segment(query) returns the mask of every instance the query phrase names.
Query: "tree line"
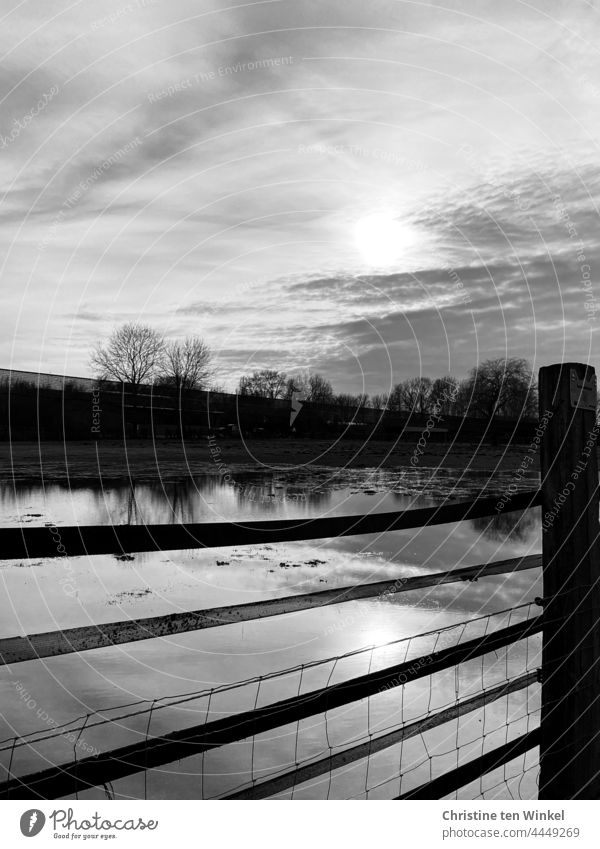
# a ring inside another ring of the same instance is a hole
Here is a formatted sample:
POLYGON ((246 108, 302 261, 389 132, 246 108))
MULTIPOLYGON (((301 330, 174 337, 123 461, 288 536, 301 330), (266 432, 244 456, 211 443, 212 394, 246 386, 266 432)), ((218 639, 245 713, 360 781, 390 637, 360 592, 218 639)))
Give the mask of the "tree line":
MULTIPOLYGON (((389 392, 372 395, 336 393, 330 381, 322 374, 303 371, 290 375, 277 369, 262 369, 241 377, 237 389, 237 394, 272 399, 290 399, 295 394, 304 401, 346 408, 355 411, 364 407, 410 413, 486 417, 504 416, 508 417, 533 416, 537 415, 537 389, 530 365, 526 359, 506 357, 486 360, 473 367, 463 381, 451 375, 434 378, 423 376, 409 378, 394 385, 389 392)), ((151 384, 170 387, 181 396, 197 389, 223 390, 214 383, 213 355, 208 345, 199 336, 189 336, 180 341, 166 341, 159 332, 145 324, 126 323, 114 330, 104 344, 99 344, 91 351, 90 364, 98 379, 112 379, 128 384, 134 397, 143 385, 151 384)))
POLYGON ((497 416, 516 417, 537 415, 537 387, 529 363, 523 358, 498 358, 485 360, 472 369, 464 380, 460 380, 451 375, 434 378, 423 376, 409 378, 394 385, 390 392, 372 395, 360 394, 335 393, 332 384, 321 374, 304 372, 290 376, 283 372, 271 369, 258 370, 240 379, 237 391, 241 395, 251 395, 273 399, 280 398, 291 398, 294 393, 306 401, 358 410, 364 407, 397 412, 462 416, 466 415, 490 418, 497 416))

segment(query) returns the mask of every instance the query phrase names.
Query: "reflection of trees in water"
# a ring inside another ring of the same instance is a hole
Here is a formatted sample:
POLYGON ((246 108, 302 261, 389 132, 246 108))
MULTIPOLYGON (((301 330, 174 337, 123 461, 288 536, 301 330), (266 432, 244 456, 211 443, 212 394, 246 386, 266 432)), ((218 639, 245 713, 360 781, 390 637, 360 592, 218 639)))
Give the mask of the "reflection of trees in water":
POLYGON ((390 476, 388 480, 388 486, 396 500, 408 499, 407 507, 424 507, 442 503, 447 499, 454 501, 467 500, 478 496, 489 480, 489 472, 478 470, 469 470, 468 473, 454 468, 421 468, 418 466, 405 468, 394 473, 394 477, 390 476))
POLYGON ((141 486, 137 486, 132 482, 120 486, 108 485, 101 487, 87 487, 85 493, 89 506, 93 508, 93 524, 140 524, 147 520, 144 514, 144 499, 141 486))
POLYGON ((189 479, 182 481, 165 482, 162 486, 154 485, 153 492, 154 503, 157 507, 161 505, 169 511, 167 520, 172 523, 193 523, 206 519, 207 508, 206 500, 211 498, 218 489, 217 482, 207 476, 201 480, 189 479))
POLYGON ((307 506, 316 507, 327 504, 331 499, 333 487, 320 489, 321 483, 318 490, 312 489, 309 482, 304 486, 297 484, 282 481, 281 477, 274 475, 261 475, 260 478, 244 476, 236 479, 235 490, 237 501, 240 506, 249 506, 258 510, 273 512, 280 510, 282 506, 291 507, 298 506, 302 508, 307 506))
POLYGON ((133 483, 104 490, 95 489, 90 492, 90 499, 95 502, 97 514, 100 520, 117 524, 121 523, 132 524, 192 523, 206 517, 205 505, 193 480, 179 482, 133 483))
POLYGON ((219 481, 208 475, 201 478, 187 479, 183 481, 167 481, 160 483, 143 485, 143 496, 140 494, 146 509, 147 515, 146 521, 175 523, 194 523, 207 519, 208 508, 206 502, 212 498, 220 487, 219 481))
POLYGON ((470 520, 473 530, 493 541, 502 541, 525 542, 534 534, 536 525, 536 519, 532 510, 516 512, 498 513, 491 516, 470 520))
POLYGON ((94 492, 92 498, 96 501, 98 510, 108 511, 109 521, 131 524, 148 523, 189 523, 220 520, 218 515, 225 510, 225 505, 219 506, 219 498, 234 498, 237 506, 263 513, 281 511, 282 507, 313 507, 325 504, 331 499, 331 491, 312 492, 300 486, 284 484, 274 473, 270 475, 236 477, 226 482, 216 475, 199 476, 181 481, 131 484, 112 491, 109 504, 101 492, 94 492))
POLYGON ((78 515, 85 515, 84 523, 99 524, 135 524, 190 523, 208 521, 220 521, 234 517, 236 508, 259 516, 294 511, 302 513, 309 510, 317 512, 331 501, 335 486, 329 481, 315 480, 311 476, 289 480, 278 473, 232 474, 227 482, 219 475, 204 474, 178 481, 137 481, 125 479, 121 482, 106 482, 101 485, 87 482, 74 482, 69 486, 58 484, 43 488, 36 484, 19 483, 18 487, 0 484, 0 512, 14 522, 17 517, 10 514, 18 509, 27 512, 22 505, 35 505, 36 513, 31 514, 33 523, 40 523, 51 516, 59 521, 65 516, 72 517, 76 505, 78 515))
POLYGON ((31 485, 26 482, 6 483, 3 482, 0 486, 0 509, 3 518, 16 510, 23 511, 28 507, 28 502, 35 502, 42 491, 46 494, 56 488, 51 486, 44 490, 38 485, 31 485))
POLYGON ((134 483, 125 493, 124 504, 126 518, 126 524, 139 524, 141 520, 141 512, 136 495, 134 483))

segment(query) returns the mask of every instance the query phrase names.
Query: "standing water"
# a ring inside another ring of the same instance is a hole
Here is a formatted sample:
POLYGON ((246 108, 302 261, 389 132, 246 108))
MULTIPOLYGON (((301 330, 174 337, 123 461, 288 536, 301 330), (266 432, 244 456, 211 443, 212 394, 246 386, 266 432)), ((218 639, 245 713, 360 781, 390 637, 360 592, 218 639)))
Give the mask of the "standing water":
MULTIPOLYGON (((537 570, 346 603, 272 618, 3 667, 0 676, 3 707, 0 732, 2 765, 17 776, 231 713, 249 709, 430 652, 516 621, 530 610, 488 618, 492 614, 531 601, 539 594, 537 570), (31 734, 36 744, 14 746, 13 738, 31 734), (206 694, 213 689, 245 680, 246 686, 206 694), (443 628, 447 631, 418 639, 408 638, 443 628), (467 629, 449 627, 478 618, 467 629), (287 675, 264 678, 284 669, 287 675)), ((434 572, 539 552, 541 545, 537 510, 454 524, 376 535, 216 549, 2 562, 1 637, 14 636, 248 602, 434 572)), ((375 471, 324 469, 234 473, 235 482, 226 483, 217 475, 202 475, 181 482, 49 485, 0 485, 0 520, 4 526, 64 525, 202 522, 339 516, 419 508, 505 490, 509 477, 448 470, 375 471)), ((282 729, 114 783, 116 797, 211 798, 378 735, 390 729, 534 667, 531 640, 462 666, 459 676, 453 669, 282 729)), ((391 797, 456 765, 458 749, 472 757, 506 741, 507 730, 532 728, 537 719, 538 695, 529 688, 443 727, 424 740, 422 735, 341 770, 282 793, 295 798, 391 797)), ((522 758, 515 774, 523 797, 534 795, 535 764, 522 758)), ((472 797, 487 789, 480 783, 464 791, 472 797)), ((508 795, 510 778, 499 783, 498 795, 508 795)), ((97 789, 83 794, 92 797, 105 794, 97 789)), ((523 485, 535 487, 536 477, 523 485)))

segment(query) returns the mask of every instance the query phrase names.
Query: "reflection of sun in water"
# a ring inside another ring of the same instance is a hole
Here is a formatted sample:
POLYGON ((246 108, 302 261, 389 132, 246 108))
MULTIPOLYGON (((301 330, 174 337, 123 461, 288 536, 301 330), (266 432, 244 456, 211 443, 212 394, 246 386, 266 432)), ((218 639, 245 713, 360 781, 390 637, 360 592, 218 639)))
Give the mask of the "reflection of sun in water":
POLYGON ((366 640, 364 643, 365 646, 372 646, 379 647, 386 646, 393 638, 389 629, 384 628, 373 625, 372 627, 366 628, 365 632, 366 640))
POLYGON ((415 240, 415 235, 410 227, 395 218, 391 214, 379 213, 373 213, 362 218, 357 221, 354 232, 357 246, 364 260, 373 265, 382 266, 389 265, 398 259, 415 240))

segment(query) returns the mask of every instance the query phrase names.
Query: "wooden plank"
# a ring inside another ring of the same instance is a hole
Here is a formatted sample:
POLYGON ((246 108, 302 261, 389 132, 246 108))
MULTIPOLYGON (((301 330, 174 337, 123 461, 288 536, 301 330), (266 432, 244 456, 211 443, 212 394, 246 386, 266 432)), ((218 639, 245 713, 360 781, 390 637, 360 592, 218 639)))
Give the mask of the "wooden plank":
POLYGON ((269 600, 124 621, 0 639, 0 665, 4 665, 118 645, 143 640, 164 637, 236 623, 249 621, 368 598, 381 598, 393 594, 461 581, 471 581, 490 576, 541 567, 541 555, 533 555, 438 573, 302 594, 269 600))
POLYGON ((479 709, 509 694, 530 686, 538 682, 538 671, 536 670, 462 701, 456 705, 442 710, 414 722, 406 724, 384 735, 374 738, 350 748, 275 777, 258 782, 252 786, 223 797, 225 799, 265 799, 281 793, 286 790, 370 756, 385 749, 479 709))
POLYGON ((542 368, 539 375, 541 444, 540 459, 542 486, 544 613, 547 618, 544 630, 539 799, 598 799, 600 795, 600 713, 598 707, 600 692, 600 566, 598 472, 596 445, 600 426, 596 421, 596 393, 594 368, 579 363, 567 363, 542 368))
POLYGON ((499 767, 539 745, 540 737, 539 729, 535 729, 510 742, 487 753, 433 780, 397 797, 396 800, 433 799, 440 799, 499 767))
MULTIPOLYGON (((147 525, 16 527, 0 529, 0 552, 3 559, 20 559, 71 556, 226 547, 237 545, 250 545, 367 534, 375 534, 457 522, 467 519, 481 518, 493 514, 498 499, 494 497, 446 504, 434 507, 400 511, 323 518, 213 523, 147 525)), ((538 506, 540 502, 540 491, 533 490, 513 495, 507 509, 515 511, 538 506)))
POLYGON ((538 616, 478 638, 442 650, 436 653, 407 661, 383 669, 240 714, 230 716, 148 739, 69 763, 51 767, 43 771, 8 780, 0 785, 0 798, 61 798, 106 782, 115 780, 235 742, 320 714, 427 676, 467 661, 538 633, 542 627, 542 617, 538 616))

